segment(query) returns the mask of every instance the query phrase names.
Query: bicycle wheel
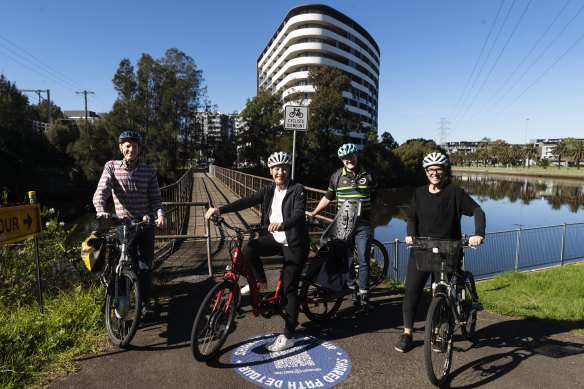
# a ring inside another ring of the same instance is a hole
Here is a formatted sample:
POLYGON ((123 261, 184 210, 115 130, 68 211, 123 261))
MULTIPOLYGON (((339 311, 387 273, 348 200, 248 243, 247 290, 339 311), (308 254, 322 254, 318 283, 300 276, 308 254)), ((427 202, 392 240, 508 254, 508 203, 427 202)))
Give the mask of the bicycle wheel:
POLYGON ((463 294, 461 304, 463 308, 465 324, 461 325, 461 330, 462 334, 466 339, 471 340, 475 333, 477 317, 477 313, 478 299, 475 291, 474 278, 471 273, 465 272, 464 278, 465 282, 464 281, 465 286, 462 292, 463 294))
POLYGON ((206 361, 215 356, 224 343, 231 329, 237 309, 238 302, 239 286, 230 280, 225 280, 214 286, 204 299, 199 308, 192 328, 191 337, 191 346, 192 352, 196 360, 202 362, 206 361))
POLYGON ((107 289, 105 305, 105 321, 106 327, 111 343, 115 346, 120 347, 124 347, 128 345, 134 336, 137 330, 140 316, 140 286, 136 274, 132 271, 127 269, 122 271, 121 277, 114 272, 107 289))
POLYGON ((316 284, 303 280, 300 287, 299 297, 301 303, 300 305, 303 312, 311 321, 322 321, 331 318, 338 310, 342 302, 343 298, 342 296, 335 299, 327 298, 328 290, 316 284))
POLYGON ((375 288, 386 278, 389 266, 389 257, 387 251, 382 243, 374 239, 371 240, 370 259, 369 288, 371 290, 375 288))
POLYGON ((451 367, 453 347, 453 327, 452 316, 445 297, 443 296, 438 296, 433 298, 428 311, 425 327, 424 345, 425 365, 428 378, 433 385, 440 386, 446 382, 451 367))

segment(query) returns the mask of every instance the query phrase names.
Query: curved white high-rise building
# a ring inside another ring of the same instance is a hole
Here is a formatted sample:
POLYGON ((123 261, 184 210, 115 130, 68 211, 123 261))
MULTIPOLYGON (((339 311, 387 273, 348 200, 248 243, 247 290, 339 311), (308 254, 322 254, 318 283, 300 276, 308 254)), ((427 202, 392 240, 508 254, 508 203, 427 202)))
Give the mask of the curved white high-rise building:
MULTIPOLYGON (((350 89, 342 92, 347 109, 359 115, 364 127, 373 126, 378 129, 378 105, 380 62, 380 50, 374 39, 365 29, 352 19, 329 6, 317 4, 309 4, 295 7, 290 10, 257 60, 257 92, 264 89, 281 92, 286 103, 292 103, 291 96, 307 105, 315 91, 313 86, 308 83, 308 73, 311 66, 326 65, 333 66, 345 72, 350 77, 350 89)), ((363 141, 364 135, 352 134, 363 141)))

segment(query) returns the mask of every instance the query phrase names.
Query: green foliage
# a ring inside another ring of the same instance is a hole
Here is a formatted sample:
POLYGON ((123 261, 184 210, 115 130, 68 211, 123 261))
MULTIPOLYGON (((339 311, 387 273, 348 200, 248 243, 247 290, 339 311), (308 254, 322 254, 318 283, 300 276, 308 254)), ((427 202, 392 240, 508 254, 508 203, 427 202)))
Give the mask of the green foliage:
POLYGON ((395 154, 401 161, 402 165, 400 175, 405 182, 416 183, 422 184, 426 182, 424 170, 422 167, 422 161, 425 155, 434 151, 445 153, 433 140, 419 139, 411 139, 393 150, 395 154))
POLYGON ((524 273, 511 272, 500 275, 491 280, 477 284, 479 295, 486 309, 504 315, 523 318, 532 318, 547 321, 584 334, 584 282, 584 263, 578 263, 534 272, 524 273))
POLYGON ((252 100, 248 99, 245 107, 240 114, 243 123, 245 123, 245 128, 238 136, 238 144, 242 146, 239 157, 240 161, 248 160, 260 166, 262 160, 265 162, 271 153, 275 151, 281 151, 292 152, 291 132, 284 130, 281 123, 283 115, 282 110, 281 94, 273 94, 267 90, 261 90, 252 100))
POLYGON ((42 315, 37 304, 8 307, 0 305, 0 386, 4 388, 21 388, 42 380, 41 372, 70 371, 74 369, 72 361, 78 356, 86 353, 99 351, 104 332, 102 321, 103 317, 100 305, 94 302, 94 298, 97 293, 103 293, 100 288, 93 287, 89 288, 77 285, 68 290, 45 299, 45 311, 42 315))
MULTIPOLYGON (((43 208, 42 215, 43 231, 37 238, 43 295, 50 295, 67 288, 71 285, 89 280, 89 274, 81 264, 79 251, 81 239, 73 234, 75 227, 68 229, 64 227, 64 223, 58 220, 58 215, 54 209, 43 208)), ((35 257, 34 252, 34 239, 30 238, 15 244, 0 247, 0 305, 6 307, 12 307, 33 302, 38 298, 35 257)))

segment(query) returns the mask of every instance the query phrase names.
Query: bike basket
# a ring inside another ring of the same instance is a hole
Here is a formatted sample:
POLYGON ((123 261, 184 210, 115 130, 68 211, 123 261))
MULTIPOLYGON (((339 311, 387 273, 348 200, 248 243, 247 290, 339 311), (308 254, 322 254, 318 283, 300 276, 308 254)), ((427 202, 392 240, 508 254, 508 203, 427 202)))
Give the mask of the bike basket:
POLYGON ((430 272, 437 272, 454 273, 459 267, 460 261, 462 257, 462 242, 458 240, 428 239, 420 238, 416 238, 415 242, 411 249, 413 253, 416 263, 416 267, 419 271, 430 272))

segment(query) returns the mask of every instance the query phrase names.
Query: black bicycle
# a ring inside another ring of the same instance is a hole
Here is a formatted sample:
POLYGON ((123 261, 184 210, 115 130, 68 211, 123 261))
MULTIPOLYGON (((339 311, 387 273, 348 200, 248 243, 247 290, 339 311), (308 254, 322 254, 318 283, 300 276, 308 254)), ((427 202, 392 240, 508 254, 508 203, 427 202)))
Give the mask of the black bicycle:
POLYGON ((468 247, 468 242, 461 240, 454 240, 423 238, 418 237, 410 247, 414 252, 417 270, 439 274, 439 279, 432 282, 432 300, 427 315, 425 327, 424 346, 425 365, 428 378, 433 385, 440 386, 447 381, 451 367, 453 350, 454 334, 459 326, 463 336, 467 339, 472 341, 475 331, 478 311, 483 310, 476 291, 474 276, 470 271, 464 271, 464 261, 463 248, 468 247))
MULTIPOLYGON (((376 289, 387 276, 389 265, 389 256, 387 250, 381 242, 371 237, 370 242, 370 262, 369 285, 369 290, 376 289)), ((352 261, 352 265, 356 275, 357 280, 358 278, 359 266, 358 256, 355 245, 351 245, 350 254, 352 261)), ((308 216, 308 220, 311 225, 315 226, 319 229, 325 230, 330 225, 323 220, 308 216)), ((311 248, 315 253, 318 249, 317 242, 311 241, 311 248)))
POLYGON ((147 270, 140 270, 139 260, 130 256, 129 250, 133 245, 136 237, 142 229, 153 225, 150 217, 145 216, 143 221, 139 222, 128 218, 118 218, 114 213, 111 217, 111 227, 105 232, 107 247, 106 265, 100 280, 105 287, 104 312, 106 327, 111 343, 118 347, 126 347, 133 338, 137 330, 141 312, 141 289, 137 272, 147 270))

